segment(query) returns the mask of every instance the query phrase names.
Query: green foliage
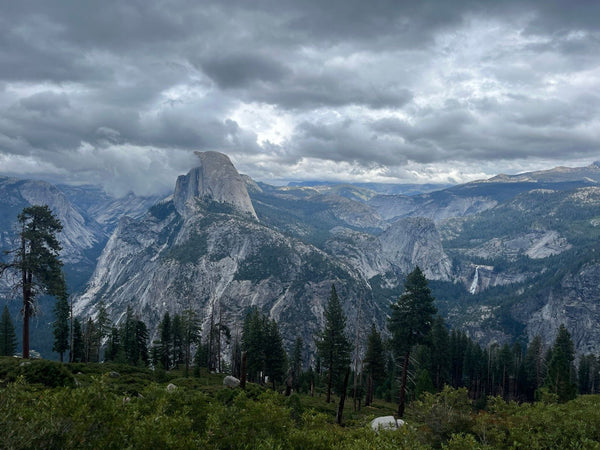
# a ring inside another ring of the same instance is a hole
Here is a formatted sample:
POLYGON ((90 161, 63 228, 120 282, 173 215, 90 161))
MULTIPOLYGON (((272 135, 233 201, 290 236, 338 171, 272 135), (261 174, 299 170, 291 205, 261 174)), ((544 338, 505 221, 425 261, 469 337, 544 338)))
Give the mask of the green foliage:
POLYGON ((327 387, 327 399, 329 402, 332 386, 339 395, 342 389, 343 379, 350 362, 351 345, 345 333, 346 321, 335 287, 332 285, 331 293, 324 311, 324 317, 325 323, 324 327, 318 334, 316 343, 317 347, 317 351, 321 359, 323 366, 327 371, 328 384, 327 387))
POLYGON ((565 403, 516 404, 497 397, 489 399, 487 411, 473 412, 466 388, 455 390, 447 387, 439 394, 425 394, 422 400, 413 402, 407 411, 407 425, 397 431, 373 432, 368 425, 373 416, 389 415, 394 405, 377 403, 361 412, 349 412, 345 428, 334 424, 334 405, 325 403, 323 398, 294 394, 288 398, 249 382, 246 390, 222 388, 222 376, 203 373, 200 378, 171 378, 160 385, 153 382, 152 371, 127 365, 105 364, 62 364, 45 361, 31 361, 29 365, 20 366, 21 360, 3 356, 0 363, 0 397, 0 440, 3 448, 199 448, 230 449, 245 448, 376 449, 467 448, 597 448, 600 440, 600 396, 583 396, 565 403), (49 387, 28 381, 23 371, 38 372, 32 368, 37 362, 46 374, 50 367, 76 373, 77 385, 49 387), (165 389, 169 381, 178 387, 172 393, 165 389), (111 371, 120 373, 117 377, 108 376, 111 371))
POLYGON ((287 357, 283 345, 283 341, 278 328, 277 324, 274 319, 267 322, 265 332, 265 374, 268 376, 272 383, 273 389, 275 389, 277 383, 283 382, 287 368, 287 357))
POLYGON ((37 205, 24 208, 17 218, 20 229, 20 246, 5 253, 11 253, 15 256, 11 263, 0 263, 0 276, 8 269, 18 272, 16 285, 22 289, 23 297, 23 358, 29 358, 29 319, 35 312, 35 299, 40 294, 46 294, 57 297, 66 297, 66 286, 65 279, 62 269, 63 264, 59 257, 61 247, 56 235, 62 231, 62 225, 52 212, 47 205, 37 205))
POLYGON ((266 375, 272 381, 274 389, 277 382, 282 382, 286 372, 287 364, 287 356, 284 349, 282 339, 278 329, 277 323, 273 320, 269 320, 267 316, 263 315, 254 307, 247 313, 244 323, 242 334, 242 350, 247 351, 247 372, 249 380, 263 383, 266 375))
POLYGON ((416 267, 407 277, 405 283, 405 291, 396 303, 392 304, 392 308, 391 315, 388 322, 388 328, 392 336, 394 350, 399 354, 402 354, 416 344, 423 342, 431 327, 436 309, 433 304, 434 300, 432 296, 426 279, 419 267, 416 267))
POLYGON ((565 326, 561 324, 554 344, 552 350, 552 356, 549 363, 546 379, 546 385, 551 393, 557 394, 559 401, 563 402, 575 398, 577 390, 577 386, 572 380, 574 370, 573 363, 575 356, 574 345, 568 332, 565 326))
POLYGON ((236 280, 248 280, 256 282, 270 277, 274 277, 285 280, 289 278, 290 274, 287 270, 292 264, 291 259, 293 254, 292 249, 283 244, 276 244, 267 246, 261 246, 259 252, 248 255, 240 264, 234 278, 236 280))
POLYGON ((381 337, 374 324, 372 324, 370 333, 367 339, 367 348, 363 362, 365 371, 367 375, 367 384, 365 404, 367 406, 372 403, 376 387, 380 383, 386 378, 386 365, 384 344, 381 337))
POLYGON ((425 393, 421 399, 411 403, 407 412, 407 419, 423 424, 420 429, 422 438, 425 443, 438 446, 443 442, 449 440, 452 434, 470 431, 474 423, 471 401, 468 396, 468 392, 466 388, 454 389, 447 386, 438 394, 425 393))
POLYGON ((170 215, 177 212, 176 211, 174 204, 171 200, 166 202, 160 202, 150 207, 149 212, 150 214, 159 220, 164 220, 170 215))
POLYGON ((54 342, 52 350, 59 353, 61 362, 63 361, 63 353, 70 348, 69 335, 69 328, 70 308, 66 296, 62 296, 57 300, 54 311, 55 315, 55 320, 53 323, 54 342))
POLYGON ((293 379, 292 383, 295 390, 298 390, 300 386, 300 378, 302 371, 303 367, 303 342, 302 337, 298 336, 295 341, 292 353, 290 357, 290 364, 291 372, 293 379))
POLYGON ((186 263, 194 263, 202 256, 208 252, 208 245, 206 235, 202 233, 193 232, 185 243, 172 247, 167 256, 167 258, 173 259, 185 264, 186 263))
POLYGON ((84 345, 81 322, 76 317, 73 321, 73 338, 72 336, 73 344, 71 358, 70 358, 72 362, 81 362, 85 361, 84 350, 84 345))
POLYGON ((7 306, 5 304, 2 315, 0 318, 0 356, 10 356, 14 355, 16 348, 16 338, 15 329, 7 306))
POLYGON ((14 382, 21 376, 26 383, 39 384, 50 387, 74 386, 74 380, 73 375, 61 364, 56 362, 44 360, 26 360, 14 358, 2 358, 0 361, 0 379, 4 379, 8 381, 14 382))
POLYGON ((370 332, 367 339, 367 348, 363 363, 366 371, 369 375, 373 376, 374 381, 379 381, 385 377, 385 351, 382 339, 374 324, 372 324, 370 332))
POLYGON ((398 360, 403 359, 403 368, 400 391, 398 415, 402 417, 404 412, 407 375, 412 347, 425 341, 430 331, 436 309, 434 305, 434 299, 428 286, 427 280, 418 266, 407 276, 404 286, 405 291, 396 303, 391 304, 391 314, 388 320, 388 328, 392 336, 392 348, 398 360))
POLYGON ((149 362, 149 358, 147 345, 148 337, 148 331, 145 323, 134 316, 131 307, 128 305, 124 319, 118 328, 113 326, 108 337, 108 343, 105 355, 105 361, 113 361, 133 365, 146 366, 149 362))

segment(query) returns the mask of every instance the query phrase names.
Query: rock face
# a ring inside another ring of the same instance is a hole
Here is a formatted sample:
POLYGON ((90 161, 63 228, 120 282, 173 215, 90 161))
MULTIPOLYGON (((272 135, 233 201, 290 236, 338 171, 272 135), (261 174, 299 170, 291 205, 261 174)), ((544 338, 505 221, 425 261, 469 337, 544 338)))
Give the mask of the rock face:
POLYGON ((239 212, 246 213, 257 219, 253 206, 247 191, 245 182, 226 155, 215 152, 197 152, 201 165, 191 170, 187 175, 178 177, 173 198, 176 209, 183 216, 194 213, 197 200, 209 200, 220 203, 224 203, 234 206, 239 212))
POLYGON ((491 259, 500 257, 512 260, 523 254, 533 259, 542 259, 550 256, 557 255, 572 248, 571 244, 555 230, 537 230, 527 233, 521 233, 515 236, 507 237, 495 237, 488 241, 482 244, 464 251, 465 255, 491 259))
POLYGON ((437 222, 450 218, 471 215, 491 208, 499 204, 495 200, 487 197, 476 195, 469 197, 458 196, 450 194, 448 190, 446 195, 438 193, 430 194, 424 194, 413 196, 391 195, 378 195, 369 200, 368 204, 374 208, 385 220, 392 220, 407 217, 425 217, 437 222))
POLYGON ((383 233, 379 237, 383 254, 388 260, 396 263, 405 274, 411 271, 418 265, 428 279, 449 280, 451 275, 452 263, 444 252, 439 234, 432 220, 424 218, 407 218, 396 221, 383 233))
POLYGON ((526 316, 526 330, 529 340, 539 333, 545 343, 552 343, 561 324, 565 325, 569 331, 578 353, 587 354, 591 353, 596 355, 600 354, 600 293, 597 288, 600 283, 600 264, 589 263, 575 273, 571 273, 564 276, 560 283, 528 302, 515 306, 513 314, 526 316))
POLYGON ((95 246, 104 242, 106 238, 100 226, 91 217, 86 217, 82 211, 73 204, 69 200, 57 187, 43 181, 8 179, 10 178, 0 178, 0 209, 2 213, 0 237, 0 246, 4 249, 12 248, 15 231, 14 226, 16 222, 18 213, 25 207, 33 205, 47 205, 61 222, 63 226, 63 230, 58 236, 62 246, 61 259, 66 263, 74 264, 83 262, 86 258, 85 252, 95 246))

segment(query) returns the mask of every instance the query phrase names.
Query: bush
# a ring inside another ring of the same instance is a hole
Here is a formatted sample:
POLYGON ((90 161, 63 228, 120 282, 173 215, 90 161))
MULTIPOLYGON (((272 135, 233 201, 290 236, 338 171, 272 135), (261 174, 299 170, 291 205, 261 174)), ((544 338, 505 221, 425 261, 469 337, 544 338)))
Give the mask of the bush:
POLYGON ((0 378, 8 382, 15 382, 20 375, 27 383, 34 384, 39 384, 50 387, 63 387, 74 386, 74 376, 67 370, 63 364, 56 362, 44 360, 24 360, 19 358, 9 357, 4 357, 0 359, 0 378))
POLYGON ((424 424, 419 430, 426 443, 438 446, 443 442, 448 441, 453 434, 470 432, 474 423, 472 412, 472 405, 466 388, 454 389, 446 385, 442 391, 436 394, 424 393, 422 399, 411 403, 406 414, 412 422, 424 424))
POLYGON ((27 382, 33 384, 35 383, 44 385, 50 387, 70 387, 74 386, 74 376, 65 368, 63 364, 44 360, 40 360, 38 361, 31 361, 31 364, 26 363, 22 366, 20 366, 21 372, 27 382))

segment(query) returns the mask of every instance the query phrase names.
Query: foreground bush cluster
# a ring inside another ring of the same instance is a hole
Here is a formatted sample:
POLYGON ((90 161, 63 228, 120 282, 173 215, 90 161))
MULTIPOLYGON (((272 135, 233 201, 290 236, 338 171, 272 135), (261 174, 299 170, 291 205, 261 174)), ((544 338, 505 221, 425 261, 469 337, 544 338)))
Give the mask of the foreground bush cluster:
POLYGON ((408 426, 399 431, 375 433, 367 426, 373 416, 389 414, 385 409, 366 408, 348 418, 345 428, 335 425, 334 415, 322 398, 293 394, 291 398, 249 383, 247 391, 221 388, 221 376, 207 375, 200 378, 158 379, 166 375, 126 366, 89 364, 62 365, 46 361, 33 361, 29 364, 10 358, 0 358, 0 441, 3 448, 218 448, 226 449, 253 448, 369 449, 404 448, 600 448, 600 397, 582 396, 573 401, 562 404, 543 402, 528 404, 507 403, 498 398, 489 398, 484 410, 475 411, 466 390, 446 388, 439 394, 425 394, 421 400, 412 403, 407 411, 408 426), (171 382, 178 386, 170 391, 165 387, 171 382))

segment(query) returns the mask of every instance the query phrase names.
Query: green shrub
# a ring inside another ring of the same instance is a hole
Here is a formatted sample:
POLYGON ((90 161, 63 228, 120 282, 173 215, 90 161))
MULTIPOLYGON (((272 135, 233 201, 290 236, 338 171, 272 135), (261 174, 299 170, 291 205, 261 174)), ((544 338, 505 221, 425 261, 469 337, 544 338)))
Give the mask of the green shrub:
POLYGON ((24 360, 19 358, 9 357, 2 357, 0 360, 0 380, 7 382, 15 382, 20 375, 27 382, 33 384, 39 384, 50 387, 74 386, 74 378, 70 371, 66 369, 63 364, 56 362, 44 360, 24 360))
POLYGON ((424 442, 437 446, 449 440, 452 434, 470 432, 474 422, 472 411, 472 405, 466 388, 454 389, 446 385, 442 391, 436 394, 424 393, 421 400, 410 403, 406 416, 415 423, 424 424, 419 429, 424 442))

